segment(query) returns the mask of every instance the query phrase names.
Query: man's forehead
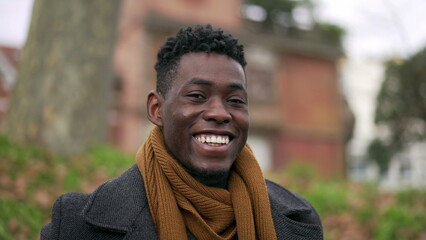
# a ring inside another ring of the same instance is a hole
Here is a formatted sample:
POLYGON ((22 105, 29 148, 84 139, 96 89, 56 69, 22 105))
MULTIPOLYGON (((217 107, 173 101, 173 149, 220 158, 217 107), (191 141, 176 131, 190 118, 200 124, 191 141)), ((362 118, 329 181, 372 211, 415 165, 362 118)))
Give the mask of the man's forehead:
POLYGON ((244 69, 239 62, 225 54, 214 53, 196 52, 192 52, 186 54, 181 57, 177 66, 177 74, 193 74, 202 76, 204 74, 216 74, 223 73, 231 75, 235 75, 234 78, 242 78, 245 83, 245 73, 244 69))
POLYGON ((229 62, 229 61, 233 62, 243 69, 242 65, 236 60, 224 53, 212 52, 190 52, 185 54, 184 54, 179 58, 179 62, 178 66, 182 64, 182 62, 193 62, 198 63, 202 61, 213 61, 218 59, 222 62, 229 62))

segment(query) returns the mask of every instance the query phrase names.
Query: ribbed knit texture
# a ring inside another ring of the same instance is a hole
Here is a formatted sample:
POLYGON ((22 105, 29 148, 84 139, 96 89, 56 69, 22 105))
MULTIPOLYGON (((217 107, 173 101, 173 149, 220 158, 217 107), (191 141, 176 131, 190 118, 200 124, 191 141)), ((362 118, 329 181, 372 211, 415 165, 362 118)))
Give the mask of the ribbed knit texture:
POLYGON ((276 235, 265 182, 259 166, 250 148, 246 145, 237 158, 229 179, 228 190, 206 186, 200 183, 189 174, 169 155, 165 147, 163 135, 160 128, 155 127, 150 134, 146 142, 137 152, 137 165, 144 179, 150 209, 159 239, 165 240, 172 239, 187 239, 186 229, 190 230, 195 237, 200 240, 233 239, 237 234, 239 239, 249 240, 254 239, 276 239, 276 235))

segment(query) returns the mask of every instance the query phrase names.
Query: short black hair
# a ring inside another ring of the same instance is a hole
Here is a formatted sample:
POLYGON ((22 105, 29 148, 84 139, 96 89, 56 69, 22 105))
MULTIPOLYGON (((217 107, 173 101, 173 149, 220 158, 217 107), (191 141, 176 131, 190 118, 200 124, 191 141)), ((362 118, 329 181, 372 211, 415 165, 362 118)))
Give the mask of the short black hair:
POLYGON ((204 26, 198 25, 194 28, 190 27, 180 29, 175 37, 169 37, 159 51, 157 55, 157 62, 155 65, 155 69, 157 73, 157 77, 156 88, 159 93, 165 96, 171 87, 171 83, 176 72, 180 58, 186 53, 195 52, 204 52, 208 53, 213 52, 226 55, 237 61, 244 69, 246 62, 244 55, 244 49, 243 45, 239 44, 236 38, 220 29, 215 29, 209 24, 204 26))

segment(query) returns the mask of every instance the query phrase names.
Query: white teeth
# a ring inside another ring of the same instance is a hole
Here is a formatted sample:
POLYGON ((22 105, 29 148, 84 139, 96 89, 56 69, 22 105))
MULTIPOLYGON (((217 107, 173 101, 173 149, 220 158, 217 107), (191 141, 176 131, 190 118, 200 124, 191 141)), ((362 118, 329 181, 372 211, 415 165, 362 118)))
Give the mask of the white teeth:
POLYGON ((203 143, 212 144, 229 144, 230 140, 229 141, 229 136, 221 135, 198 135, 200 136, 196 136, 196 138, 199 142, 203 143))

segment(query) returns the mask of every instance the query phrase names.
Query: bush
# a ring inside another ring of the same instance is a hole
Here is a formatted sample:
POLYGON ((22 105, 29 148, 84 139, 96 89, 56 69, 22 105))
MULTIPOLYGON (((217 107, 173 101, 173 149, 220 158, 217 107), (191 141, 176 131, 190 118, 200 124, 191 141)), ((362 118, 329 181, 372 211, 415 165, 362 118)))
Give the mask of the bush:
POLYGON ((391 204, 388 208, 384 209, 382 214, 380 214, 377 227, 374 232, 375 238, 379 240, 385 240, 402 239, 411 240, 420 239, 420 235, 426 233, 426 192, 413 189, 407 189, 396 193, 395 198, 396 198, 394 204, 391 204))
POLYGON ((20 239, 25 239, 29 236, 35 236, 35 232, 36 233, 40 231, 40 224, 43 219, 43 213, 41 209, 34 204, 19 201, 15 201, 0 199, 0 210, 1 214, 0 223, 0 238, 6 240, 10 239, 11 240, 19 238, 20 239))
POLYGON ((308 199, 318 212, 322 220, 325 232, 325 238, 330 240, 339 239, 365 239, 390 240, 405 239, 409 240, 413 239, 423 239, 426 235, 426 191, 411 189, 402 190, 398 192, 381 192, 374 183, 354 183, 339 179, 331 179, 325 180, 318 177, 310 166, 298 164, 292 164, 283 169, 267 173, 266 177, 284 186, 308 199))
POLYGON ((42 225, 50 221, 50 211, 54 201, 63 193, 72 191, 89 192, 108 179, 117 176, 135 162, 134 158, 126 155, 109 146, 100 146, 83 155, 68 158, 53 156, 40 149, 29 146, 25 146, 12 143, 7 138, 0 136, 0 239, 38 239, 42 225))

